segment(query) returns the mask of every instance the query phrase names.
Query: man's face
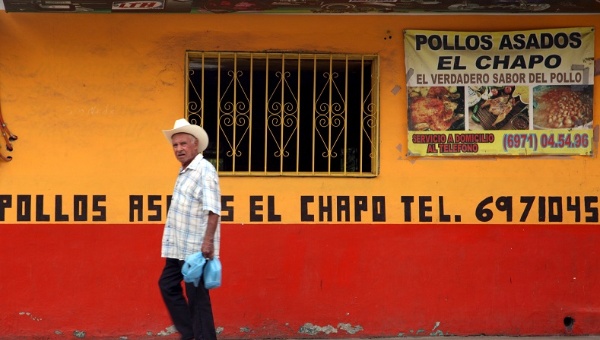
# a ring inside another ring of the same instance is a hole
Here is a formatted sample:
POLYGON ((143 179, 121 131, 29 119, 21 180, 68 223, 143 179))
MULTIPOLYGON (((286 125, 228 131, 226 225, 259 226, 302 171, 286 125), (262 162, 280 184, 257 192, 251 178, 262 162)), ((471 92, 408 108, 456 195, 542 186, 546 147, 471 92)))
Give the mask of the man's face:
POLYGON ((196 138, 189 134, 185 133, 179 133, 172 136, 172 144, 175 156, 182 165, 183 167, 187 167, 196 156, 198 153, 198 142, 196 138))

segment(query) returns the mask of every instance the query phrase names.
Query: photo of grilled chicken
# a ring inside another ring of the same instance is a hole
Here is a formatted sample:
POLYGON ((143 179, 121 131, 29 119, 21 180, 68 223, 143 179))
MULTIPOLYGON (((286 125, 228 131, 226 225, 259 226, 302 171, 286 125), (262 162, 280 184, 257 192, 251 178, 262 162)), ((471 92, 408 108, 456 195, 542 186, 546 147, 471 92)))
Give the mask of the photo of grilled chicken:
POLYGON ((430 87, 428 88, 413 88, 409 95, 410 98, 409 103, 410 130, 415 131, 444 131, 449 130, 454 123, 462 119, 465 115, 456 113, 459 106, 460 94, 457 88, 453 87, 430 87))
POLYGON ((503 121, 512 110, 515 103, 514 99, 510 96, 506 95, 507 96, 501 96, 491 99, 486 100, 481 106, 482 110, 483 109, 487 108, 490 113, 497 117, 495 121, 492 125, 493 126, 503 121))

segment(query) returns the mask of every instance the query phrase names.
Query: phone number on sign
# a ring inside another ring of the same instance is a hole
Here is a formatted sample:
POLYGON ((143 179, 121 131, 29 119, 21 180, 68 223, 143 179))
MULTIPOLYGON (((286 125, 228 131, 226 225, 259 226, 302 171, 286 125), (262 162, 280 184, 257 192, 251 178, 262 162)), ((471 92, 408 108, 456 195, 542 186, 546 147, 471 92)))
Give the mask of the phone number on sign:
POLYGON ((511 222, 516 218, 521 222, 527 222, 529 217, 539 222, 562 222, 570 216, 576 222, 596 223, 599 221, 598 196, 569 196, 565 197, 555 196, 522 196, 518 197, 506 196, 495 197, 489 196, 480 201, 475 210, 475 215, 478 220, 482 222, 488 222, 500 218, 502 221, 511 222))
POLYGON ((539 135, 534 133, 516 133, 512 134, 505 134, 503 140, 503 145, 504 151, 507 151, 515 149, 529 149, 535 151, 539 149, 557 148, 559 149, 568 148, 587 148, 589 145, 589 135, 584 133, 560 133, 556 134, 552 133, 543 133, 539 135))

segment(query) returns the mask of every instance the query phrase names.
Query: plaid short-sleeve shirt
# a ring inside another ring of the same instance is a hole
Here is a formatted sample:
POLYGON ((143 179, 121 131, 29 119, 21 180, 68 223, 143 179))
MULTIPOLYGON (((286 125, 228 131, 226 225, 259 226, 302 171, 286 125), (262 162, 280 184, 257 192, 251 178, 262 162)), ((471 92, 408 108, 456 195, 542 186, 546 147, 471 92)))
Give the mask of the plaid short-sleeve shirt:
MULTIPOLYGON (((201 247, 207 227, 209 211, 221 215, 220 189, 218 176, 216 170, 212 164, 203 158, 201 153, 184 169, 180 169, 172 197, 163 234, 161 256, 163 257, 184 260, 186 256, 201 251, 201 247)), ((220 247, 220 217, 219 219, 214 239, 214 255, 218 258, 220 247)))

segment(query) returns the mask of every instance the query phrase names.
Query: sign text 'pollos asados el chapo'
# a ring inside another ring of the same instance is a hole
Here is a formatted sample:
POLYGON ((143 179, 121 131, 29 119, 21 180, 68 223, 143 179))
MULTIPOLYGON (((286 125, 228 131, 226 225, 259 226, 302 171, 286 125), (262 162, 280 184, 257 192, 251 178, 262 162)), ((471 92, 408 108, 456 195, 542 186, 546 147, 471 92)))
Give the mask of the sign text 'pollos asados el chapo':
POLYGON ((594 28, 579 28, 550 29, 519 32, 449 32, 414 30, 405 31, 405 50, 407 86, 408 156, 442 156, 581 155, 592 155, 594 48, 594 28))

